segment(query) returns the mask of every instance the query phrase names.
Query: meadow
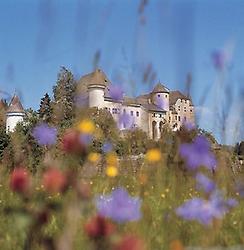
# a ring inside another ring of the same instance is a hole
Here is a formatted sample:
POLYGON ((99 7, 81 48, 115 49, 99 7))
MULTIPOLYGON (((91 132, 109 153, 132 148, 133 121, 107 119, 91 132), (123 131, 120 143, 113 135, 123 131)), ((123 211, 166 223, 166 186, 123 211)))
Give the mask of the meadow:
MULTIPOLYGON (((145 138, 140 131, 130 131, 123 141, 128 144, 121 147, 122 142, 103 142, 98 147, 94 140, 101 135, 95 127, 93 120, 83 117, 70 128, 59 132, 47 124, 35 125, 32 135, 42 151, 37 169, 33 170, 30 162, 25 161, 28 155, 24 154, 12 170, 7 165, 6 158, 1 165, 0 194, 0 241, 1 249, 68 249, 119 249, 124 250, 161 249, 182 250, 188 247, 232 247, 244 244, 244 217, 243 186, 241 186, 242 172, 236 155, 232 149, 221 146, 217 147, 210 135, 202 130, 183 128, 176 133, 164 131, 163 138, 156 142, 145 138), (190 153, 189 158, 182 152, 182 144, 190 153), (200 147, 196 146, 196 137, 203 140, 200 147), (83 140, 91 136, 93 140, 83 140), (191 151, 192 144, 196 150, 191 151)), ((24 153, 23 144, 15 131, 11 136, 14 141, 14 158, 24 153)))

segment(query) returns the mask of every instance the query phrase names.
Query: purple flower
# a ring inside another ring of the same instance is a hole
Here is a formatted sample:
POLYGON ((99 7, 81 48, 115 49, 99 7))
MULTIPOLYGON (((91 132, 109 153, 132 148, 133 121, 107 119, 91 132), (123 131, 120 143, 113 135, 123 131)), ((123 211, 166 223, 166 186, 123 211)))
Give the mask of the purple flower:
POLYGON ((203 190, 207 193, 209 193, 215 190, 216 186, 214 182, 210 179, 204 175, 200 173, 199 172, 196 176, 197 188, 199 190, 203 190))
POLYGON ((87 145, 90 144, 91 144, 93 137, 92 135, 88 134, 80 134, 79 138, 81 143, 83 144, 83 143, 87 145))
POLYGON ((226 65, 227 58, 225 52, 221 50, 216 50, 212 53, 211 58, 212 56, 212 60, 214 67, 218 70, 223 70, 226 65))
POLYGON ((96 201, 96 205, 99 215, 113 219, 115 221, 120 223, 128 221, 135 221, 140 219, 141 217, 141 210, 140 212, 141 204, 141 200, 138 198, 134 198, 130 197, 127 191, 123 188, 118 188, 112 192, 111 195, 103 195, 97 198, 96 201))
POLYGON ((194 198, 185 202, 184 204, 176 209, 176 214, 187 220, 195 220, 202 224, 207 225, 211 223, 213 219, 221 219, 229 210, 231 208, 237 205, 237 202, 233 199, 231 199, 225 200, 222 195, 219 191, 215 191, 210 197, 209 200, 205 200, 200 198, 194 198))
POLYGON ((156 106, 164 110, 167 108, 167 104, 166 104, 165 100, 160 97, 156 97, 156 106))
POLYGON ((133 128, 134 122, 134 118, 130 115, 126 113, 124 113, 120 115, 119 118, 118 125, 119 129, 129 129, 133 128))
POLYGON ((117 100, 122 100, 123 98, 123 91, 121 87, 122 86, 116 85, 110 85, 109 88, 109 95, 112 99, 117 100))
POLYGON ((42 124, 37 125, 33 130, 32 134, 34 138, 35 138, 39 145, 46 145, 46 146, 55 144, 56 143, 57 135, 57 129, 54 127, 47 126, 49 125, 45 123, 40 123, 42 124))
POLYGON ((187 131, 191 131, 191 130, 195 129, 195 124, 191 122, 185 121, 183 121, 183 125, 184 127, 187 131))
POLYGON ((217 162, 214 155, 210 150, 211 149, 209 141, 203 136, 197 136, 193 142, 194 143, 187 144, 189 143, 185 143, 180 146, 179 152, 181 156, 186 162, 188 168, 192 170, 194 170, 201 166, 205 166, 209 169, 215 169, 216 167, 217 162))
POLYGON ((113 147, 113 145, 109 142, 105 142, 102 147, 102 151, 105 153, 107 153, 111 151, 112 151, 113 147))
POLYGON ((80 108, 86 106, 88 103, 88 97, 84 95, 80 94, 76 96, 75 95, 74 102, 75 100, 75 105, 80 108))

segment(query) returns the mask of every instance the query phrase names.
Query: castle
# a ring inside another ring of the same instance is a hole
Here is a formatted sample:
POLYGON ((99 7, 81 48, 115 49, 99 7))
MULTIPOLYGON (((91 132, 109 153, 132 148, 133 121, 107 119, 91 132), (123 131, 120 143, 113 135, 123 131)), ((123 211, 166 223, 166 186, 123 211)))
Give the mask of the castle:
MULTIPOLYGON (((88 107, 96 107, 99 109, 106 109, 113 117, 115 121, 119 122, 120 117, 125 113, 133 118, 133 127, 142 129, 144 131, 153 139, 159 139, 163 128, 166 125, 173 130, 176 131, 185 123, 194 125, 195 123, 194 107, 190 97, 186 96, 179 91, 171 91, 159 82, 150 93, 139 96, 135 98, 132 98, 124 96, 121 99, 115 98, 110 94, 110 88, 113 86, 102 70, 98 69, 93 72, 84 76, 79 80, 77 88, 78 93, 83 96, 86 101, 85 105, 88 107)), ((119 128, 124 130, 123 126, 119 128)))
MULTIPOLYGON (((123 96, 120 98, 113 98, 110 93, 110 88, 113 86, 110 81, 102 70, 98 69, 93 72, 84 76, 78 81, 77 88, 78 95, 82 96, 84 101, 83 105, 87 107, 95 107, 99 109, 105 109, 110 112, 115 121, 119 123, 119 120, 122 115, 130 116, 133 123, 132 127, 141 129, 147 133, 149 137, 156 140, 160 138, 163 127, 167 125, 170 128, 175 131, 179 129, 184 123, 195 124, 194 107, 190 98, 186 96, 179 91, 171 91, 159 82, 150 93, 133 98, 123 96)), ((13 132, 17 123, 22 121, 24 116, 24 110, 18 96, 14 95, 7 109, 6 116, 6 132, 13 132)), ((122 130, 127 128, 125 125, 119 128, 122 130)))

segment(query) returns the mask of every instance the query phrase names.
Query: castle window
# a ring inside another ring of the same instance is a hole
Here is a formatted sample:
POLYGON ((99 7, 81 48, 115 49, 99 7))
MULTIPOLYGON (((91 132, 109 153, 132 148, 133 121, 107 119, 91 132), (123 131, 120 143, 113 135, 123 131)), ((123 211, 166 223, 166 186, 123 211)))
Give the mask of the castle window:
POLYGON ((158 97, 160 97, 160 94, 158 94, 158 97))
POLYGON ((137 111, 136 114, 137 117, 139 117, 139 111, 137 111))
POLYGON ((177 116, 175 116, 175 120, 177 120, 177 116))
POLYGON ((162 114, 160 114, 159 117, 162 118, 162 114))
POLYGON ((152 116, 155 117, 156 117, 156 114, 154 112, 152 116))
POLYGON ((181 120, 179 115, 178 120, 179 122, 181 120))
POLYGON ((190 109, 190 112, 192 112, 192 109, 190 109))
POLYGON ((131 113, 131 116, 133 116, 133 111, 129 112, 131 113))
POLYGON ((171 116, 169 116, 169 122, 171 120, 171 116))
POLYGON ((184 121, 186 121, 186 117, 184 117, 184 121))
POLYGON ((165 95, 165 99, 166 98, 169 96, 165 95))

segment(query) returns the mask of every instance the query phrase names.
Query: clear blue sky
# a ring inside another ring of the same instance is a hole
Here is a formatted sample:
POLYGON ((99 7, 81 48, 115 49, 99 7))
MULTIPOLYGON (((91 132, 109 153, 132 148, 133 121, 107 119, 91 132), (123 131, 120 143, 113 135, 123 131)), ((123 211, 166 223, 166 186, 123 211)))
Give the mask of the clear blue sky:
POLYGON ((234 97, 232 102, 229 91, 227 95, 232 104, 228 116, 226 128, 227 142, 232 143, 243 138, 243 108, 243 99, 239 94, 244 87, 244 0, 149 0, 143 11, 139 13, 140 0, 0 0, 0 90, 12 93, 16 90, 22 94, 23 103, 25 107, 38 108, 40 98, 47 92, 51 93, 52 87, 55 83, 60 66, 66 66, 78 77, 93 70, 95 53, 99 50, 100 56, 99 65, 114 83, 123 85, 128 95, 136 95, 148 91, 154 83, 159 80, 171 89, 185 90, 186 73, 191 72, 193 80, 193 86, 191 92, 194 104, 197 106, 199 126, 214 132, 220 140, 219 128, 214 119, 216 106, 224 106, 227 100, 223 92, 224 86, 230 86, 234 97), (224 49, 231 53, 231 67, 223 74, 216 71, 211 60, 212 51, 224 49), (151 84, 143 82, 142 76, 149 64, 153 65, 151 70, 156 73, 155 79, 151 84))

